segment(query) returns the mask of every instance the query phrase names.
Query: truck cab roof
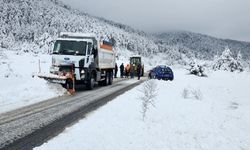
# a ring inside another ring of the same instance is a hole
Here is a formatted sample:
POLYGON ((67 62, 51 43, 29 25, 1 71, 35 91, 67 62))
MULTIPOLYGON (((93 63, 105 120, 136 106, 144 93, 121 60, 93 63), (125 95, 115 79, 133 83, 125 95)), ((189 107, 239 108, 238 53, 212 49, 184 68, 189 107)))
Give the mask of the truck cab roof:
POLYGON ((63 37, 68 38, 91 38, 92 40, 92 38, 96 39, 96 38, 95 34, 87 33, 80 33, 66 32, 61 32, 59 35, 60 38, 65 38, 63 37))

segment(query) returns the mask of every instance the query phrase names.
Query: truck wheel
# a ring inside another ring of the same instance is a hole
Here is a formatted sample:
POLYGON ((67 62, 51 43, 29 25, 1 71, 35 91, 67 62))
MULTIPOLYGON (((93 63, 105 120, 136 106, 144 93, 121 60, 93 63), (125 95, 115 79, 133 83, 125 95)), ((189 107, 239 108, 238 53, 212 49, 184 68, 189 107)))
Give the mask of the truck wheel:
POLYGON ((108 79, 108 85, 112 85, 113 81, 113 73, 111 72, 109 72, 108 79))
POLYGON ((103 81, 103 85, 106 86, 109 84, 109 72, 106 72, 105 79, 103 81))
POLYGON ((86 86, 88 90, 92 90, 94 87, 95 80, 92 76, 91 78, 88 82, 86 86))

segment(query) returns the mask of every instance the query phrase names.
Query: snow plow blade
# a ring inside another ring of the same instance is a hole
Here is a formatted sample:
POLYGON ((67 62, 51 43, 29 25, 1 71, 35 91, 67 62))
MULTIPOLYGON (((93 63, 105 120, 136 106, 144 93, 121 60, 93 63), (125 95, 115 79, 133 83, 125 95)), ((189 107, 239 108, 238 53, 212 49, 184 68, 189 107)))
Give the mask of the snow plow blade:
POLYGON ((40 78, 42 78, 52 83, 65 84, 66 84, 67 77, 63 76, 56 75, 52 74, 38 74, 37 76, 40 78))

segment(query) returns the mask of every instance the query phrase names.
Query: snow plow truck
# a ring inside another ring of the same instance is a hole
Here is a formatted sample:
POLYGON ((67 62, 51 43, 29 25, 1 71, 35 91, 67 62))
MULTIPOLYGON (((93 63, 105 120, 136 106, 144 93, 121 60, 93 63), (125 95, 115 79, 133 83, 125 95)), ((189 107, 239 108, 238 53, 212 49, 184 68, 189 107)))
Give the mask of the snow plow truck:
POLYGON ((113 71, 115 67, 115 56, 113 48, 113 43, 108 41, 98 41, 96 37, 92 34, 76 33, 62 32, 56 40, 54 44, 52 55, 52 64, 50 68, 50 74, 45 75, 43 74, 38 75, 38 76, 47 80, 54 83, 58 83, 70 91, 73 92, 75 91, 75 84, 82 84, 86 85, 87 89, 93 89, 96 82, 100 85, 111 85, 113 81, 113 71))

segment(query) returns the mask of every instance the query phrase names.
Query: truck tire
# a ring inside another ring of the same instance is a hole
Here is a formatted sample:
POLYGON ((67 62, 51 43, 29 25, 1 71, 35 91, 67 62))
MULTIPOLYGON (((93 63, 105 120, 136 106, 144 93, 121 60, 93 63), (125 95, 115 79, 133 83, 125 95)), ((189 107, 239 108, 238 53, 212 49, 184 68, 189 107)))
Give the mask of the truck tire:
POLYGON ((88 90, 92 90, 94 88, 95 80, 93 76, 91 76, 91 77, 88 81, 86 87, 88 90))
POLYGON ((107 86, 109 83, 109 72, 106 72, 104 80, 102 81, 102 85, 107 86))
POLYGON ((113 81, 113 72, 109 72, 108 77, 108 85, 112 85, 113 81))

